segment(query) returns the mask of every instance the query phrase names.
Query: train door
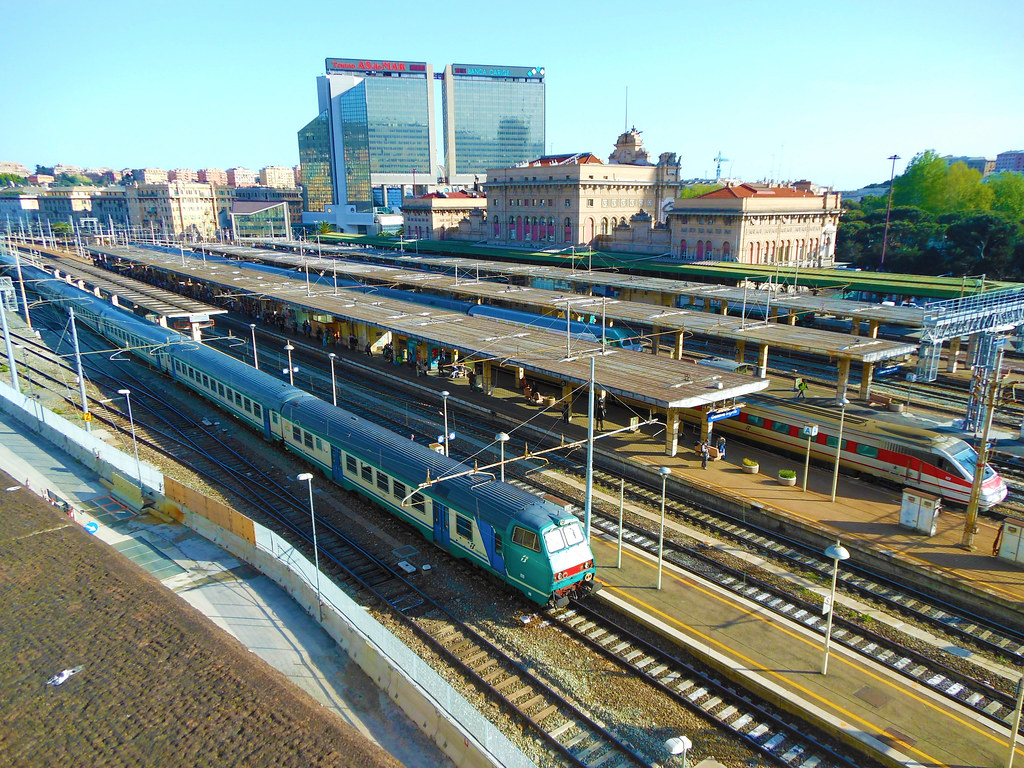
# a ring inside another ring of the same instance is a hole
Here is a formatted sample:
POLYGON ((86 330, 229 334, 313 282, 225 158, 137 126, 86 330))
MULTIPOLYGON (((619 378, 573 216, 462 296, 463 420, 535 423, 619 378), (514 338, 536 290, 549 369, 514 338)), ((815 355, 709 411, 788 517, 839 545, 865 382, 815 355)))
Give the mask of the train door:
POLYGON ((337 446, 331 444, 331 457, 332 477, 335 482, 342 484, 343 475, 343 471, 341 463, 341 453, 337 446))
POLYGON ((504 558, 502 553, 501 534, 496 532, 492 526, 482 522, 478 521, 478 529, 491 567, 499 573, 504 574, 505 570, 504 558))
POLYGON ((271 427, 271 413, 269 409, 263 406, 262 410, 264 434, 266 440, 270 441, 273 437, 271 427))
POLYGON ((909 456, 908 459, 906 479, 908 483, 920 484, 921 478, 922 460, 913 456, 909 456))
POLYGON ((446 506, 434 501, 432 505, 433 511, 433 537, 436 544, 447 549, 450 540, 449 527, 449 508, 446 506))

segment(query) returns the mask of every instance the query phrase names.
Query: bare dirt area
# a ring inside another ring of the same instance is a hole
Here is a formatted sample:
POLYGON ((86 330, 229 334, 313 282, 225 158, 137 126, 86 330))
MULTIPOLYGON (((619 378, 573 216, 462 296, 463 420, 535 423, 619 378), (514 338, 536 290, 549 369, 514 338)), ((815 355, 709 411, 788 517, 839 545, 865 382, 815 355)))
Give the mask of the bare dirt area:
MULTIPOLYGON (((162 586, 153 577, 101 543, 26 489, 0 493, 0 618, 0 765, 11 766, 304 766, 396 767, 400 764, 298 690, 282 676, 162 586), (82 667, 59 685, 46 684, 54 675, 82 667)), ((16 485, 6 474, 0 473, 3 488, 16 485)))

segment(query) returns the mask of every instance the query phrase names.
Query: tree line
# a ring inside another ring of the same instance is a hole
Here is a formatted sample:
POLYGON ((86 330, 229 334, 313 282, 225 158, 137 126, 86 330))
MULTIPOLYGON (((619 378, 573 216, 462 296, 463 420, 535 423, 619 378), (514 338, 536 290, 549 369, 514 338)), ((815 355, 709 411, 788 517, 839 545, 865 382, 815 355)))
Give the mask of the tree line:
POLYGON ((1024 281, 1024 173, 1007 172, 985 176, 961 162, 948 164, 931 149, 915 156, 904 173, 892 181, 892 205, 883 262, 883 244, 888 194, 864 197, 860 202, 843 201, 844 213, 837 232, 836 259, 867 269, 927 275, 984 275, 996 279, 1024 281))

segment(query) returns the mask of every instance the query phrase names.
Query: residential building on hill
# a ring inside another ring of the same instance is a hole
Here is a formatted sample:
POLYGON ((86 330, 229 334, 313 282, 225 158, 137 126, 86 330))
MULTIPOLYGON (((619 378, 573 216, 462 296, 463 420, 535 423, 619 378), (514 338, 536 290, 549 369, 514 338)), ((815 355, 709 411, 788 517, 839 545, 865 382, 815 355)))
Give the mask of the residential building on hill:
POLYGON ((999 153, 996 158, 995 167, 994 171, 998 173, 1003 171, 1024 172, 1024 150, 1014 150, 999 153))
POLYGON ((133 185, 127 188, 127 205, 131 226, 166 235, 191 239, 210 239, 216 236, 218 226, 215 195, 212 184, 173 181, 161 183, 133 185))
POLYGON ((135 182, 141 184, 153 184, 166 183, 168 180, 168 174, 165 170, 157 168, 132 169, 132 175, 135 182))
POLYGON ((222 169, 207 168, 198 170, 197 177, 199 182, 225 186, 228 186, 228 177, 226 171, 222 169))
POLYGON ((227 181, 228 185, 237 188, 253 186, 257 186, 258 180, 258 176, 256 172, 251 169, 240 167, 227 169, 227 181))
POLYGON ((168 180, 173 181, 178 181, 194 183, 199 181, 197 170, 180 168, 178 169, 174 169, 168 172, 168 180))
POLYGON ((259 173, 259 181, 261 187, 281 188, 295 188, 294 173, 293 169, 289 167, 273 166, 268 166, 261 169, 259 173))

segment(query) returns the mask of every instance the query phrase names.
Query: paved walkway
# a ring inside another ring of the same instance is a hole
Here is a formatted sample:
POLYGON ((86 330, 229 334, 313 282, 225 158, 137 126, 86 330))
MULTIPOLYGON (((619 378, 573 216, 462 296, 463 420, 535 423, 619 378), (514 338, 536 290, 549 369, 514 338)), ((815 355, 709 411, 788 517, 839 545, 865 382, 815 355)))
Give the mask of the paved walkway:
POLYGON ((38 491, 49 489, 74 507, 76 520, 105 541, 145 569, 306 692, 410 768, 429 768, 453 765, 332 640, 278 585, 181 524, 164 524, 127 506, 112 496, 96 474, 46 442, 0 411, 0 463, 10 475, 38 491))

